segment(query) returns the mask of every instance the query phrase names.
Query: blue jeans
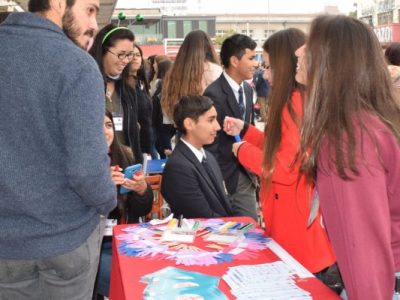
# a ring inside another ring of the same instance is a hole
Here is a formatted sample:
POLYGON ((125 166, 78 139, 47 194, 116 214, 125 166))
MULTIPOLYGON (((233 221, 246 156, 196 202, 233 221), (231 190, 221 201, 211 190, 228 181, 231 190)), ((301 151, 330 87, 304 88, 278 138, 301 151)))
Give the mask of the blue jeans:
POLYGON ((33 260, 16 260, 0 259, 0 300, 41 300, 45 299, 54 300, 84 300, 91 299, 97 270, 98 266, 100 247, 103 236, 105 220, 102 218, 99 224, 85 242, 75 250, 59 256, 33 260))
POLYGON ((112 248, 112 242, 110 241, 103 241, 103 243, 101 249, 100 259, 99 266, 97 282, 97 293, 101 295, 106 296, 108 297, 109 293, 110 280, 111 270, 112 248))

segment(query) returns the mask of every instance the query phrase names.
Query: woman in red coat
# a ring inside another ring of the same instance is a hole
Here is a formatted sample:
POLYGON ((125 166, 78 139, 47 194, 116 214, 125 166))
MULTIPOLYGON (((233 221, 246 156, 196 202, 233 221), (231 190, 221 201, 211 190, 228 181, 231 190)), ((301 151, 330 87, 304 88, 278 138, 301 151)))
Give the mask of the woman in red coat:
POLYGON ((270 106, 264 133, 241 120, 228 117, 225 119, 224 130, 229 134, 234 135, 241 134, 243 141, 233 144, 233 151, 243 166, 260 176, 261 180, 260 198, 267 235, 273 238, 287 251, 310 271, 314 273, 320 272, 335 263, 335 257, 322 222, 321 216, 317 205, 313 206, 314 188, 300 173, 300 165, 296 158, 300 143, 300 128, 303 115, 303 101, 302 94, 303 88, 295 82, 296 64, 295 50, 306 42, 304 33, 296 29, 286 29, 273 34, 263 45, 264 53, 265 71, 264 75, 272 87, 270 95, 270 106))

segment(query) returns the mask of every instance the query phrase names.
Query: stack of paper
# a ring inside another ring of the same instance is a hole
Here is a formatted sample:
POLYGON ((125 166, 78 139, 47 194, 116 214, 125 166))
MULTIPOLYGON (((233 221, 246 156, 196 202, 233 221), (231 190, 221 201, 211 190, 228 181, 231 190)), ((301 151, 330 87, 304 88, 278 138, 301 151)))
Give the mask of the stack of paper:
POLYGON ((147 283, 147 286, 143 293, 143 299, 148 300, 196 299, 228 300, 228 298, 218 289, 219 277, 211 276, 196 272, 187 271, 173 267, 167 267, 159 271, 146 275, 141 278, 141 282, 147 283))
POLYGON ((228 273, 223 276, 223 278, 231 288, 232 294, 239 300, 285 300, 289 299, 304 300, 312 299, 311 294, 297 286, 293 278, 294 273, 283 261, 276 261, 278 262, 255 265, 245 265, 233 267, 229 267, 228 273))

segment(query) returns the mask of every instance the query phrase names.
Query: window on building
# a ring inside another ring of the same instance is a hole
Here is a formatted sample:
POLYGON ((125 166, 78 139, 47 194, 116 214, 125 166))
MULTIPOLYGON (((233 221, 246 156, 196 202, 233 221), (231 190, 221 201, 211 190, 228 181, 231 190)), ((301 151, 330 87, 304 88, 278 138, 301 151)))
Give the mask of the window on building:
POLYGON ((254 30, 250 29, 248 30, 242 30, 242 32, 241 30, 242 34, 247 35, 252 38, 254 33, 254 30))
POLYGON ((359 19, 361 20, 367 24, 371 26, 373 26, 373 19, 372 15, 367 15, 369 16, 364 16, 359 19))
POLYGON ((177 38, 176 21, 168 21, 167 25, 168 31, 168 38, 176 38, 176 36, 177 38))
POLYGON ((199 29, 207 33, 208 33, 208 26, 207 21, 203 20, 200 20, 199 23, 199 29))
POLYGON ((185 36, 190 32, 192 31, 192 21, 183 21, 183 35, 185 36))
POLYGON ((389 11, 387 12, 383 12, 378 14, 378 25, 383 25, 392 24, 393 22, 393 11, 389 11))
POLYGON ((225 32, 226 34, 225 30, 216 30, 216 36, 222 37, 223 35, 224 37, 225 32))
POLYGON ((264 30, 264 38, 266 39, 270 36, 276 31, 272 30, 264 30))

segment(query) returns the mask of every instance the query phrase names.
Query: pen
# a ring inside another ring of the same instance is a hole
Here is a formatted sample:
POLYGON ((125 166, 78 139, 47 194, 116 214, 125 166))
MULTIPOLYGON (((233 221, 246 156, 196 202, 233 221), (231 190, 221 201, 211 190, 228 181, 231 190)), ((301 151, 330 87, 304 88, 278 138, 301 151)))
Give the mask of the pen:
POLYGON ((231 230, 235 229, 239 229, 237 228, 241 227, 242 224, 238 222, 239 223, 237 223, 229 229, 233 229, 231 230))
POLYGON ((221 227, 220 227, 219 231, 223 233, 224 232, 231 226, 232 222, 230 221, 229 221, 226 223, 221 227))
POLYGON ((192 230, 195 231, 197 230, 200 224, 200 222, 199 221, 195 221, 193 226, 192 230))
POLYGON ((238 229, 241 230, 250 224, 251 223, 244 223, 244 225, 243 225, 238 229))
POLYGON ((229 230, 236 226, 237 224, 237 222, 231 222, 227 227, 226 229, 229 230))
POLYGON ((245 232, 246 232, 251 229, 251 228, 255 225, 250 223, 246 225, 241 227, 240 230, 244 231, 245 232))
POLYGON ((179 229, 182 225, 183 216, 182 213, 179 217, 178 223, 178 227, 179 229))

